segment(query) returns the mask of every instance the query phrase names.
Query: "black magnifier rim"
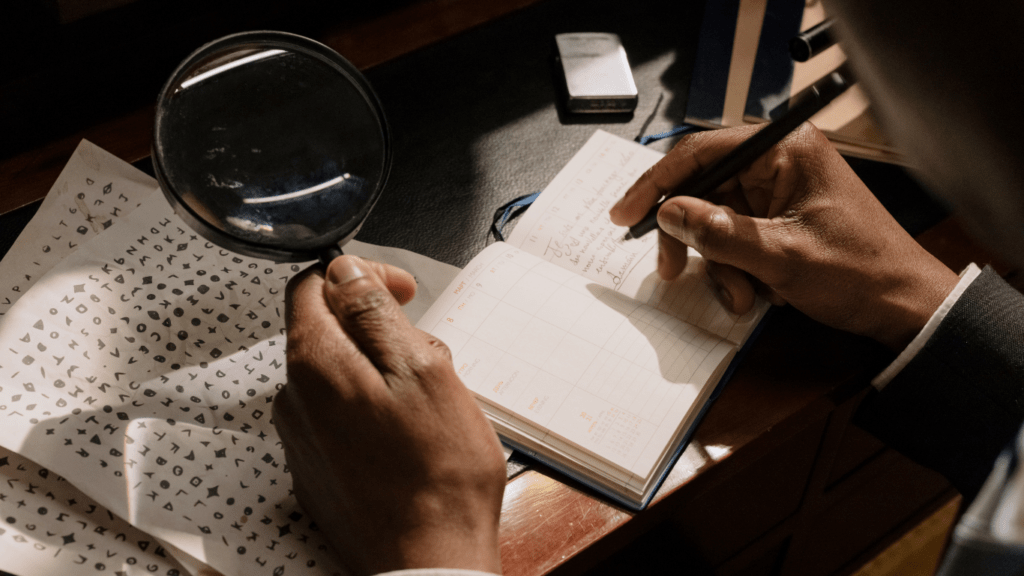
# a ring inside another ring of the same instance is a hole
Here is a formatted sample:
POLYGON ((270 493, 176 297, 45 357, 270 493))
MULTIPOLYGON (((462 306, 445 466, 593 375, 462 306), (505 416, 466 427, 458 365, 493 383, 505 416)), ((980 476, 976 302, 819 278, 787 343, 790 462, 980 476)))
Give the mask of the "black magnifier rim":
POLYGON ((343 244, 354 237, 379 198, 389 178, 393 155, 390 131, 381 102, 369 83, 357 68, 330 47, 300 35, 285 32, 264 30, 231 34, 203 45, 179 64, 160 91, 157 102, 151 151, 155 174, 161 189, 178 216, 208 240, 222 247, 244 255, 281 262, 303 262, 317 259, 323 251, 343 244), (163 148, 160 141, 161 125, 165 100, 182 80, 183 74, 208 56, 232 47, 240 47, 257 44, 270 48, 282 48, 307 54, 325 61, 336 67, 351 81, 374 111, 381 130, 383 155, 380 179, 369 200, 353 221, 353 226, 339 229, 330 242, 316 249, 306 250, 285 250, 238 238, 211 225, 183 201, 164 175, 163 162, 163 148))

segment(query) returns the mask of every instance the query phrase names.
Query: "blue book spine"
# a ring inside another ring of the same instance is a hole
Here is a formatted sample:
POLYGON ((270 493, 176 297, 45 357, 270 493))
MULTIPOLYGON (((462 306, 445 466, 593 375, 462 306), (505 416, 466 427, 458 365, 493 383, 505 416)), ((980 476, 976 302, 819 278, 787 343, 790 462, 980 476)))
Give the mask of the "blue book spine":
POLYGON ((708 0, 705 4, 703 16, 687 100, 686 118, 720 124, 722 119, 735 33, 738 17, 740 0, 708 0))

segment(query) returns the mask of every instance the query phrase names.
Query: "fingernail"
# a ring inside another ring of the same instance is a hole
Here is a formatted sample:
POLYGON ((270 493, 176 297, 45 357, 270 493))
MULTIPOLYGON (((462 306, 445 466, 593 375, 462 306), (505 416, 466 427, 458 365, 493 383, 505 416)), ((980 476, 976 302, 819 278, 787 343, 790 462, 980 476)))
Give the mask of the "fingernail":
POLYGON ((733 302, 733 298, 732 295, 720 280, 712 271, 712 267, 707 267, 707 274, 709 285, 715 293, 718 300, 731 310, 733 302))
POLYGON ((659 210, 657 216, 659 227, 671 236, 681 240, 684 232, 682 225, 683 220, 685 217, 685 212, 679 205, 672 203, 666 203, 659 210))
POLYGON ((332 262, 328 269, 327 281, 335 285, 341 285, 363 277, 367 275, 365 271, 359 264, 359 259, 352 257, 339 257, 332 262))
POLYGON ((717 296, 721 303, 725 305, 728 309, 732 309, 733 302, 733 298, 730 292, 722 285, 715 284, 714 288, 717 296))

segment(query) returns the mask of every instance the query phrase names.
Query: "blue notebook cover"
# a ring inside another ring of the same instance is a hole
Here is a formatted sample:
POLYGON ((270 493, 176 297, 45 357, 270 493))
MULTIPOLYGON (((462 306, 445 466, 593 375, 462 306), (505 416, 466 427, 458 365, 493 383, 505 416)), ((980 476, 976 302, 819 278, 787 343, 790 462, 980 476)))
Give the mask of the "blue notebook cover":
POLYGON ((803 3, 780 0, 769 0, 767 4, 745 108, 744 115, 765 119, 775 119, 787 110, 791 93, 794 65, 788 46, 789 40, 799 34, 804 12, 803 3))
MULTIPOLYGON (((761 27, 757 50, 744 110, 745 115, 766 119, 785 112, 791 89, 794 66, 788 47, 788 41, 799 33, 805 7, 803 3, 786 0, 768 0, 761 27)), ((688 95, 686 119, 707 124, 721 125, 740 6, 740 0, 707 0, 705 7, 688 95)))
POLYGON ((687 100, 686 118, 717 124, 721 123, 728 81, 729 69, 739 9, 740 0, 708 0, 705 6, 687 100))

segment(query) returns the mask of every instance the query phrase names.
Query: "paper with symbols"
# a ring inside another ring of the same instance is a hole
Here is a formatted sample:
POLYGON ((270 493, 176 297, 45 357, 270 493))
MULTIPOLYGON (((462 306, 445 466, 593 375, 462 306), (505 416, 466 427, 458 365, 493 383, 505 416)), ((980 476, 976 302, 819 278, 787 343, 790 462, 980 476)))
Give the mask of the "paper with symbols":
POLYGON ((64 478, 20 455, 4 450, 0 456, 0 510, 2 514, 0 529, 0 569, 19 575, 46 574, 154 574, 174 576, 188 573, 153 537, 132 526, 74 487, 64 478))
POLYGON ((759 301, 751 312, 739 318, 727 312, 716 300, 705 279, 700 255, 692 250, 689 264, 679 279, 667 283, 656 275, 657 234, 623 242, 625 228, 612 225, 607 212, 629 186, 663 155, 599 130, 562 170, 519 221, 508 242, 494 244, 474 258, 417 325, 449 344, 458 374, 473 391, 499 433, 509 442, 588 482, 633 507, 642 507, 652 494, 677 449, 694 424, 728 364, 767 310, 767 302, 759 301))
MULTIPOLYGON (((121 209, 91 242, 49 246, 53 223, 81 213, 82 196, 69 207, 48 198, 11 252, 20 266, 38 252, 49 256, 34 263, 33 284, 62 256, 76 252, 27 294, 21 284, 9 300, 10 313, 0 318, 0 369, 6 376, 0 388, 0 444, 0 480, 7 483, 0 491, 2 569, 21 572, 178 574, 184 571, 159 544, 157 537, 227 573, 335 573, 309 523, 288 493, 290 482, 269 416, 269 402, 283 379, 283 324, 280 318, 284 283, 299 267, 237 257, 204 242, 175 218, 149 178, 85 142, 87 153, 104 159, 100 164, 72 160, 54 189, 63 192, 109 179, 98 191, 99 199, 138 183, 140 197, 151 196, 135 214, 121 209), (43 467, 6 449, 18 449, 43 467), (60 475, 99 500, 86 497, 60 475), (146 531, 129 527, 122 517, 146 531)), ((404 309, 417 318, 458 269, 412 253, 352 242, 345 251, 411 268, 419 284, 417 298, 404 309)))
MULTIPOLYGON (((4 560, 0 569, 19 574, 45 573, 76 574, 118 573, 179 574, 187 573, 153 538, 117 517, 77 489, 61 476, 5 448, 0 449, 0 556, 4 560)), ((29 224, 0 264, 0 323, 7 310, 59 261, 134 209, 143 200, 157 191, 155 180, 89 142, 82 140, 29 224)))
POLYGON ((284 381, 282 299, 285 281, 300 268, 239 257, 211 246, 178 220, 160 195, 154 197, 58 265, 11 309, 0 326, 0 369, 5 374, 0 407, 4 420, 0 442, 70 480, 114 514, 220 570, 230 572, 301 568, 328 564, 313 531, 288 492, 289 480, 269 417, 271 398, 284 381))
POLYGON ((134 209, 145 199, 159 189, 154 179, 84 139, 77 147, 69 161, 44 199, 30 226, 39 234, 24 234, 18 238, 0 264, 0 317, 51 268, 83 243, 105 230, 134 209))

